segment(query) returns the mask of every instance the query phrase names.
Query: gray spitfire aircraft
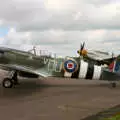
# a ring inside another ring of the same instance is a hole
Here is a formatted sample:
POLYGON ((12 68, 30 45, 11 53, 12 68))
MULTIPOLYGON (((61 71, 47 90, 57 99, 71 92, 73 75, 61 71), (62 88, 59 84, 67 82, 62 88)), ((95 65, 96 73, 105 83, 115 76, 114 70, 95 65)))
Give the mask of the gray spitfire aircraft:
MULTIPOLYGON (((74 57, 56 58, 49 56, 39 56, 30 52, 13 49, 4 47, 0 47, 0 69, 6 70, 10 72, 9 73, 7 77, 3 79, 2 84, 3 87, 8 88, 12 88, 13 86, 18 84, 18 74, 25 77, 30 77, 38 78, 39 76, 44 77, 50 77, 48 76, 55 77, 64 77, 73 78, 92 79, 103 80, 107 80, 112 82, 112 87, 116 87, 116 81, 118 81, 120 77, 118 69, 115 71, 116 67, 112 67, 110 70, 108 67, 98 65, 94 65, 96 64, 90 62, 86 62, 80 57, 74 57)), ((117 62, 115 60, 114 64, 115 62, 114 66, 117 62)), ((83 54, 82 50, 81 48, 81 51, 83 54)))

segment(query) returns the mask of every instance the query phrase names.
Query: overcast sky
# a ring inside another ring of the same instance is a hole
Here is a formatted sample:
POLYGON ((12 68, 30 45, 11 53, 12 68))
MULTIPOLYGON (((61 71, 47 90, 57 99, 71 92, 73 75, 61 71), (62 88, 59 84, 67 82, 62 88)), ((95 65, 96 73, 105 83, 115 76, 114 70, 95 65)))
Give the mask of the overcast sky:
POLYGON ((68 55, 72 56, 76 54, 77 49, 80 47, 80 43, 86 41, 86 49, 97 49, 111 52, 120 53, 120 0, 4 0, 0 2, 0 42, 1 46, 5 45, 16 48, 27 49, 34 45, 38 46, 42 49, 48 49, 51 53, 51 51, 63 56, 68 55))

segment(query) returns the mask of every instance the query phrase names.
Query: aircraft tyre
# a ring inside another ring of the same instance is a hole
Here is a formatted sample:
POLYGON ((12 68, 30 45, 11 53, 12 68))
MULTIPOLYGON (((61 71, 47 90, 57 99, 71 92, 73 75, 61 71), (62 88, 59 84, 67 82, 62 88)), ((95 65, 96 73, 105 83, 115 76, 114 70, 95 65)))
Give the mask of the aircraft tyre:
POLYGON ((3 87, 6 88, 12 88, 13 86, 13 84, 12 79, 8 78, 4 78, 4 80, 2 82, 3 87))

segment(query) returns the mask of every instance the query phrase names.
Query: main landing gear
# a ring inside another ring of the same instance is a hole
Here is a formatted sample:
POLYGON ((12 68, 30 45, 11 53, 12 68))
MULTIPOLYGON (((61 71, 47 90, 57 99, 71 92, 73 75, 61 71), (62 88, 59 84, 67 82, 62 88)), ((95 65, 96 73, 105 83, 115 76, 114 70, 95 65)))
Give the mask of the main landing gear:
POLYGON ((2 86, 5 88, 12 88, 14 84, 15 85, 19 84, 18 81, 17 75, 17 71, 11 71, 9 75, 9 77, 4 78, 2 82, 2 86))

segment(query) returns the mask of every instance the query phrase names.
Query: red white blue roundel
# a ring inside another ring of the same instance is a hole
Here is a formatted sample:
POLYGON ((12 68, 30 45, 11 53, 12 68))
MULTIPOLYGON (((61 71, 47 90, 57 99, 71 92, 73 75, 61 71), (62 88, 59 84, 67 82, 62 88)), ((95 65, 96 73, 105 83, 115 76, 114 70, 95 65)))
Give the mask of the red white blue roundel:
POLYGON ((76 62, 72 60, 68 60, 64 62, 64 67, 65 71, 72 73, 75 72, 78 66, 76 62))

